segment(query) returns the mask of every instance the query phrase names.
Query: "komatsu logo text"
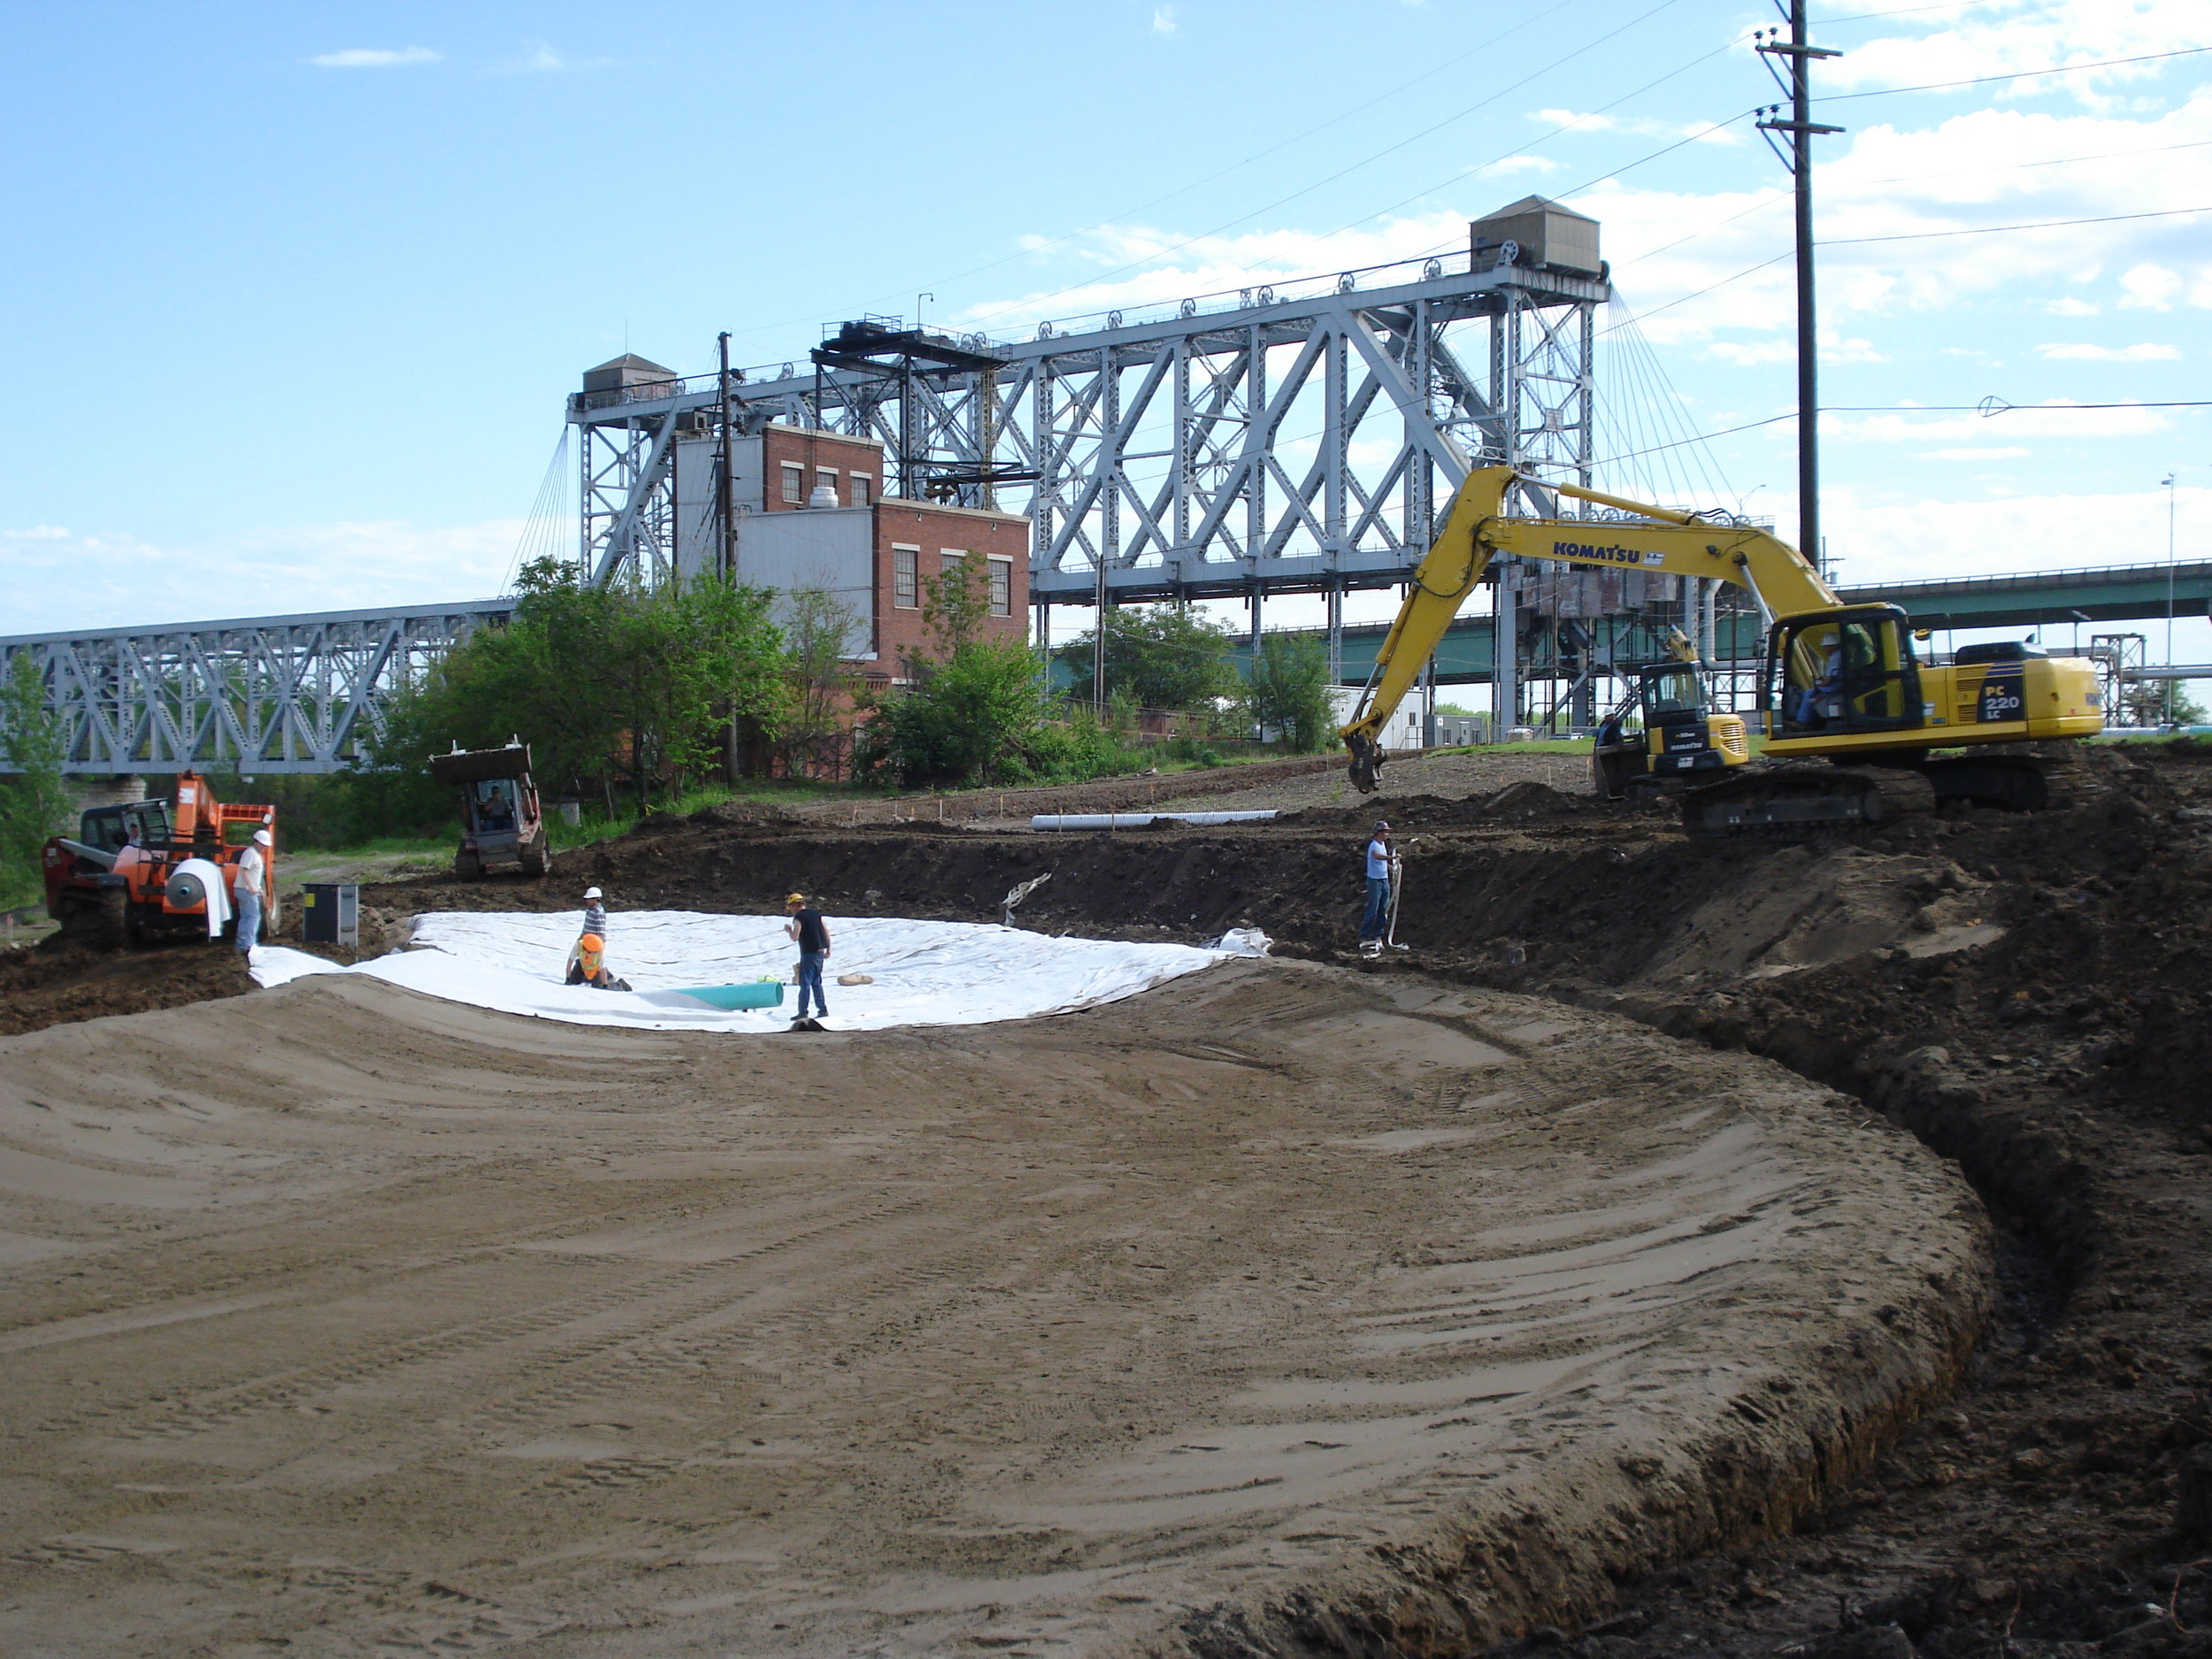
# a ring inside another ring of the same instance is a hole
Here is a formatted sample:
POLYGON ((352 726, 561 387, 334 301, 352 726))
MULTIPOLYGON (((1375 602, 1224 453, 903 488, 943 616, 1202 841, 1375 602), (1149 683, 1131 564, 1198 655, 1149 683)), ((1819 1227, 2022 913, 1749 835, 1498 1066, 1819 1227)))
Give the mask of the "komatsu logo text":
POLYGON ((1625 547, 1555 541, 1552 550, 1553 557, 1576 561, 1612 563, 1621 565, 1663 565, 1664 554, 1657 550, 1640 550, 1625 547))

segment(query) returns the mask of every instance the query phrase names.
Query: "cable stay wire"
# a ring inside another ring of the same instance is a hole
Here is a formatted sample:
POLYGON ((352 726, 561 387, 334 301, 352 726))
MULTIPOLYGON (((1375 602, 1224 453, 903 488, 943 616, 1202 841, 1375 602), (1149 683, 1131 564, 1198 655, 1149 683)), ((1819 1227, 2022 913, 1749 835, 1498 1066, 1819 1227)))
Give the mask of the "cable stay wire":
POLYGON ((570 430, 565 423, 520 534, 500 590, 502 594, 513 594, 521 569, 537 558, 560 556, 574 516, 568 511, 568 495, 570 430))

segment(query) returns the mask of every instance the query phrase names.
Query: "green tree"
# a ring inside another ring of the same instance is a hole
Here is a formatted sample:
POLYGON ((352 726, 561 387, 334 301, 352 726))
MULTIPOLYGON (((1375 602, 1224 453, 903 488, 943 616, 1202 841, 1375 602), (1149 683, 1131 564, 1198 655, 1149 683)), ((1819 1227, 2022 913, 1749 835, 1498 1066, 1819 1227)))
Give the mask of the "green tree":
POLYGON ((1252 664, 1245 695, 1251 718, 1257 724, 1279 730, 1283 743, 1294 752, 1315 752, 1325 747, 1334 734, 1334 714, 1330 696, 1326 646, 1319 637, 1306 634, 1279 634, 1265 635, 1252 664))
POLYGON ((849 642, 860 619, 856 610, 826 589, 810 588, 793 590, 785 600, 783 620, 789 698, 782 721, 780 745, 788 773, 795 777, 819 775, 833 770, 844 739, 842 713, 857 701, 861 683, 847 666, 849 642))
POLYGON ((641 810, 657 788, 678 793, 707 769, 731 759, 733 730, 744 725, 772 732, 784 708, 786 665, 780 633, 769 616, 770 593, 711 575, 650 590, 640 587, 602 588, 580 580, 572 565, 549 558, 534 561, 522 572, 515 612, 505 626, 481 628, 417 679, 388 696, 365 760, 346 780, 347 818, 357 835, 413 832, 450 822, 453 803, 427 782, 426 758, 433 752, 499 746, 513 734, 531 744, 537 781, 549 794, 596 794, 612 809, 618 787, 632 791, 641 810))
POLYGON ((12 908, 29 902, 43 891, 42 851, 47 837, 65 827, 72 803, 63 779, 64 735, 61 719, 49 706, 43 673, 30 649, 13 653, 4 679, 0 680, 0 754, 12 772, 0 779, 0 904, 12 908))
MULTIPOLYGON (((1237 695, 1240 687, 1233 659, 1233 636, 1228 627, 1186 608, 1164 605, 1109 609, 1105 617, 1107 688, 1110 696, 1129 695, 1139 707, 1194 710, 1237 695)), ((1094 626, 1054 652, 1071 672, 1070 695, 1079 701, 1096 702, 1094 678, 1098 634, 1094 626)))

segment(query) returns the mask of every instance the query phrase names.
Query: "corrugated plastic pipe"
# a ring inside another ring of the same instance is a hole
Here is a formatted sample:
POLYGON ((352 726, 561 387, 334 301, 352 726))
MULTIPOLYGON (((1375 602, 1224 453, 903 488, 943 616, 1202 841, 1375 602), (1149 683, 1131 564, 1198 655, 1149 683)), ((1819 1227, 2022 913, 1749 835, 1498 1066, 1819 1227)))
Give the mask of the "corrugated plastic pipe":
POLYGON ((1156 821, 1171 821, 1202 826, 1271 819, 1277 816, 1277 810, 1143 813, 1034 815, 1031 820, 1032 830, 1108 830, 1147 827, 1156 821))

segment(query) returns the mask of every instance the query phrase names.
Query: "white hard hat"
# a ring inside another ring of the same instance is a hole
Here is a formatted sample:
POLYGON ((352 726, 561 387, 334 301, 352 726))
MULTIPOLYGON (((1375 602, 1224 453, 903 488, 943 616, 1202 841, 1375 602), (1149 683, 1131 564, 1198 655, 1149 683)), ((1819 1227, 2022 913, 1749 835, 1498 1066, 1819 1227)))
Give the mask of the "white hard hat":
POLYGON ((266 828, 257 830, 252 836, 253 842, 264 847, 272 847, 273 843, 273 836, 266 828))
POLYGON ((603 897, 602 891, 597 886, 588 887, 583 895, 587 900, 595 900, 603 897))

